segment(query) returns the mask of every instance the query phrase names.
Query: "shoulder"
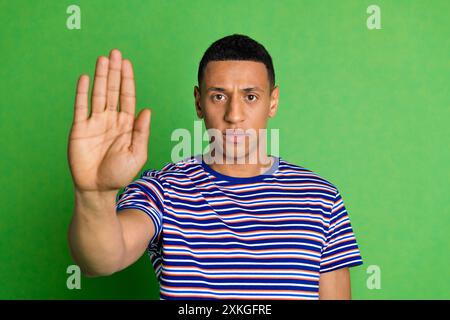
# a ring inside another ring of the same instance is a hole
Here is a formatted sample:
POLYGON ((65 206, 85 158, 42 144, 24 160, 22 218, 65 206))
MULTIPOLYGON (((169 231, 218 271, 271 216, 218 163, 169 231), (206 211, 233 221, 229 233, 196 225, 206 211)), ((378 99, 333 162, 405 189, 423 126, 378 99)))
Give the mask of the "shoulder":
POLYGON ((201 169, 201 165, 195 156, 191 156, 177 162, 172 162, 166 163, 160 170, 150 169, 144 170, 141 176, 142 179, 155 179, 162 183, 175 179, 181 179, 186 178, 193 175, 201 169))
POLYGON ((298 164, 293 163, 281 157, 279 159, 279 168, 277 172, 278 178, 303 184, 311 186, 315 186, 325 191, 334 197, 338 192, 336 185, 326 178, 317 172, 298 164))
POLYGON ((194 157, 190 157, 174 163, 170 162, 163 165, 161 169, 146 169, 132 182, 127 186, 124 190, 129 192, 135 190, 146 193, 156 193, 162 198, 164 194, 166 194, 167 189, 171 187, 174 183, 178 185, 182 185, 192 177, 194 172, 199 170, 198 166, 201 166, 194 157))

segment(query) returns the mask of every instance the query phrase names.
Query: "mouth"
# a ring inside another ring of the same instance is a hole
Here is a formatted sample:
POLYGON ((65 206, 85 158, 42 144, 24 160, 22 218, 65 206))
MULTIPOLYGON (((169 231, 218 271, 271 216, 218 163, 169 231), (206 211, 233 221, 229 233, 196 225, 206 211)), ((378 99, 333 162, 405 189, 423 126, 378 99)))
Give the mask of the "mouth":
POLYGON ((243 141, 248 135, 243 129, 228 129, 224 131, 223 130, 222 134, 225 140, 228 142, 238 143, 243 141))

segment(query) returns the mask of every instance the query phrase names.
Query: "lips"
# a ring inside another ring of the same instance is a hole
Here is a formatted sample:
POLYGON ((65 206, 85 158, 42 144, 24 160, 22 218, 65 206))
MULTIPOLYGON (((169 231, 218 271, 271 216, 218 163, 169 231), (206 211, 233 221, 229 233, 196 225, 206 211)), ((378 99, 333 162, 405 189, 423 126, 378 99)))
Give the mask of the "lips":
POLYGON ((245 136, 247 135, 244 129, 227 129, 222 132, 222 134, 225 136, 245 136))
POLYGON ((247 135, 243 129, 238 129, 232 130, 234 129, 229 129, 222 132, 222 133, 226 141, 232 142, 235 143, 243 141, 243 140, 247 135))
POLYGON ((247 134, 243 133, 225 133, 222 135, 227 136, 247 136, 247 134))

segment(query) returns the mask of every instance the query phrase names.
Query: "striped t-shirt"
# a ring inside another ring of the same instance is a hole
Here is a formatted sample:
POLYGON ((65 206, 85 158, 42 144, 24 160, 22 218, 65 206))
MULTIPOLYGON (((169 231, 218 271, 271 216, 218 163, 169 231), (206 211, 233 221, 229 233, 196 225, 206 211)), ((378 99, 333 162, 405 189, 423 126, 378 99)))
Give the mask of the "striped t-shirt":
POLYGON ((341 268, 359 265, 363 263, 347 212, 337 187, 314 172, 305 168, 288 162, 280 157, 276 157, 272 167, 262 175, 244 178, 226 176, 212 169, 199 155, 189 157, 176 163, 168 163, 160 170, 147 170, 137 179, 131 183, 118 195, 116 208, 119 214, 121 209, 132 208, 144 211, 153 221, 156 232, 149 244, 147 251, 160 284, 160 299, 319 299, 319 274, 341 268))

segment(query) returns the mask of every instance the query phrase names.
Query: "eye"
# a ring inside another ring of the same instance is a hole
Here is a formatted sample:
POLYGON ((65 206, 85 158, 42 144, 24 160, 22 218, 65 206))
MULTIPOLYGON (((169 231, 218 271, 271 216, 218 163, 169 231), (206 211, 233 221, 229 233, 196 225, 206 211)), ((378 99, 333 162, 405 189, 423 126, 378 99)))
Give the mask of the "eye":
POLYGON ((247 96, 248 100, 252 102, 257 100, 257 96, 252 94, 248 95, 247 96))
POLYGON ((219 101, 223 101, 225 97, 224 95, 220 94, 216 94, 212 96, 213 100, 219 101))

